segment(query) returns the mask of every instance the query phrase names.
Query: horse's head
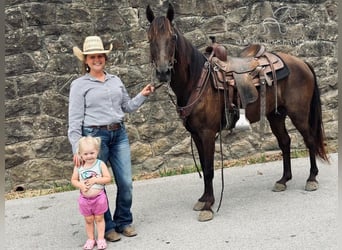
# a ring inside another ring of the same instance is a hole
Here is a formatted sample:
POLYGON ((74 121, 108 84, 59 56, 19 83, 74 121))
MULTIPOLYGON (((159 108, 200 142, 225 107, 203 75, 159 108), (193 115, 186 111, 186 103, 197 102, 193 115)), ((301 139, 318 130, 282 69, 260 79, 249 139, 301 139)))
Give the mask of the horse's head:
POLYGON ((165 82, 169 82, 171 79, 171 71, 173 68, 176 45, 177 37, 174 27, 172 25, 172 21, 174 16, 174 12, 173 8, 171 4, 169 4, 166 17, 155 17, 154 14, 149 5, 147 6, 146 11, 146 16, 150 24, 147 34, 150 45, 150 56, 151 62, 155 68, 156 72, 156 76, 161 83, 165 82))

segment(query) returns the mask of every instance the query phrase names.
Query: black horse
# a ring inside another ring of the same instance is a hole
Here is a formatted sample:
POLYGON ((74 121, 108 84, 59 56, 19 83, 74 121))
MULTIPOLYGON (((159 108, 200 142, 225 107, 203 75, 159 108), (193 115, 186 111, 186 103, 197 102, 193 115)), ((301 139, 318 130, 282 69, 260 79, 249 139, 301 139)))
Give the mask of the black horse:
MULTIPOLYGON (((195 205, 193 210, 200 211, 199 220, 206 221, 213 218, 212 206, 215 200, 213 192, 214 160, 215 137, 222 127, 222 121, 224 120, 225 106, 223 92, 216 89, 213 85, 213 78, 210 74, 200 87, 198 86, 204 66, 209 64, 206 56, 198 50, 173 26, 174 10, 170 3, 166 16, 155 17, 149 5, 146 9, 146 16, 151 25, 148 29, 148 40, 150 44, 150 53, 151 61, 155 69, 157 78, 161 84, 169 82, 171 87, 177 98, 176 104, 180 113, 184 117, 184 126, 191 134, 197 148, 204 177, 204 192, 195 205), (198 92, 195 96, 192 92, 198 92)), ((286 182, 292 178, 290 156, 290 139, 285 126, 285 119, 287 115, 301 134, 309 151, 311 168, 305 189, 312 191, 318 188, 316 177, 318 173, 316 162, 316 156, 328 161, 324 145, 325 138, 323 129, 320 96, 315 74, 313 68, 307 63, 293 56, 282 53, 278 53, 290 71, 289 75, 277 83, 277 104, 275 100, 275 85, 267 86, 265 114, 269 122, 272 132, 276 137, 283 156, 283 175, 275 184, 274 191, 282 191, 286 189, 286 182)), ((246 116, 251 123, 260 121, 260 94, 256 101, 249 103, 246 107, 246 116)))

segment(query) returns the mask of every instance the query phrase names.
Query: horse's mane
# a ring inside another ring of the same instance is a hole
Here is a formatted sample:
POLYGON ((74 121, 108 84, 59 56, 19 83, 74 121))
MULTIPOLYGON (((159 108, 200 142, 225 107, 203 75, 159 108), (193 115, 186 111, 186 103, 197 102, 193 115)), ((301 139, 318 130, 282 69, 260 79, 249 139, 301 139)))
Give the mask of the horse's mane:
POLYGON ((189 68, 189 72, 188 72, 191 77, 191 80, 196 84, 199 79, 204 65, 205 59, 205 58, 201 52, 175 27, 174 28, 174 29, 177 35, 178 39, 176 51, 180 54, 183 54, 178 56, 187 56, 188 64, 189 68))

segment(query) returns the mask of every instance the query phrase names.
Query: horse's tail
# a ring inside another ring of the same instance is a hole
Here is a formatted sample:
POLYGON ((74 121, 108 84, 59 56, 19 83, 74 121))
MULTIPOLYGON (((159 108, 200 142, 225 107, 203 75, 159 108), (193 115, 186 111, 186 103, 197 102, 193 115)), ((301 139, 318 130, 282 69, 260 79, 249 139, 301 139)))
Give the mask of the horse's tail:
POLYGON ((309 124, 313 132, 313 135, 315 139, 315 154, 319 156, 322 159, 328 162, 329 162, 327 154, 325 148, 325 134, 322 119, 322 113, 321 106, 320 93, 317 82, 317 78, 314 70, 312 66, 307 62, 306 63, 310 69, 314 77, 315 84, 314 89, 313 96, 311 100, 310 109, 309 120, 309 124))

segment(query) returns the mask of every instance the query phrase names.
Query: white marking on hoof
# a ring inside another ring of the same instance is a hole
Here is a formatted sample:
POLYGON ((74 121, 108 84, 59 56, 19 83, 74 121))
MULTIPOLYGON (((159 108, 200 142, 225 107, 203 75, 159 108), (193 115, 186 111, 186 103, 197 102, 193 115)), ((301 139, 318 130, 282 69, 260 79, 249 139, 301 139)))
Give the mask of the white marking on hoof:
POLYGON ((197 211, 201 211, 204 207, 205 206, 205 202, 201 202, 199 201, 194 205, 193 210, 197 211))
POLYGON ((199 221, 202 222, 208 221, 213 219, 214 215, 213 217, 213 212, 209 210, 202 210, 204 211, 200 211, 198 218, 199 221))
POLYGON ((305 190, 308 191, 314 191, 318 189, 319 187, 319 186, 318 182, 314 181, 307 181, 306 185, 305 186, 305 190))
POLYGON ((286 185, 278 183, 275 183, 274 187, 273 187, 272 191, 277 192, 281 192, 286 190, 286 185))

